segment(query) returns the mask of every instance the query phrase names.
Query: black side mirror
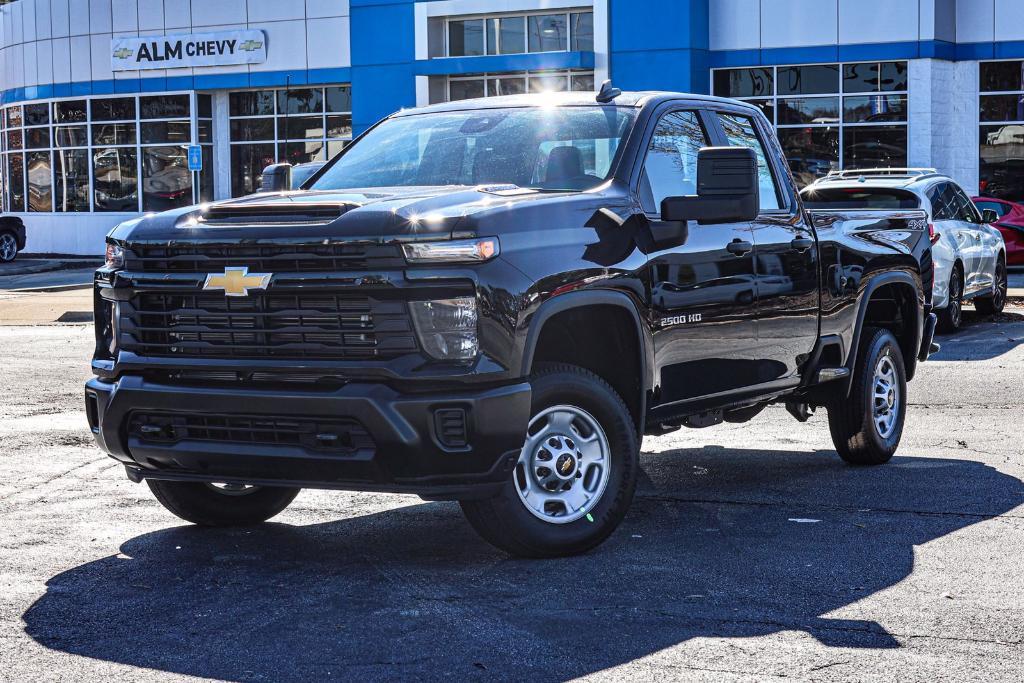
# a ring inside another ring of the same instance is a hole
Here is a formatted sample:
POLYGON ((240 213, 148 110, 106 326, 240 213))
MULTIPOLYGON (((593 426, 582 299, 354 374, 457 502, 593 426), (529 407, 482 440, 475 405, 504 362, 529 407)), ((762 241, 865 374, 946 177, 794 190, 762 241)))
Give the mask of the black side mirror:
POLYGON ((291 190, 291 178, 292 166, 288 163, 280 163, 267 166, 263 172, 259 192, 263 193, 272 192, 281 192, 291 190))
POLYGON ((663 221, 683 221, 694 220, 702 224, 710 224, 752 221, 758 216, 760 210, 757 159, 753 149, 745 147, 717 147, 701 149, 698 154, 697 171, 697 196, 666 197, 662 202, 661 209, 663 221))
POLYGON ((992 209, 984 209, 982 212, 982 222, 986 224, 992 224, 998 222, 999 217, 997 212, 992 209))

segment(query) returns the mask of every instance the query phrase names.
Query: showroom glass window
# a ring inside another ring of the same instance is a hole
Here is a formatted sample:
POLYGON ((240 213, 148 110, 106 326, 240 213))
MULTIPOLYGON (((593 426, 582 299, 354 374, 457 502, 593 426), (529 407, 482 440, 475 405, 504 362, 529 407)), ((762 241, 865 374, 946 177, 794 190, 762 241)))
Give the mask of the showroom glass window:
POLYGON ((715 70, 712 76, 714 94, 744 100, 758 106, 776 127, 779 138, 798 184, 803 187, 832 170, 883 167, 905 167, 907 163, 907 62, 868 62, 860 63, 779 66, 715 70))
POLYGON ((476 98, 529 93, 583 91, 594 91, 594 71, 552 71, 518 72, 491 74, 475 74, 448 78, 447 89, 447 100, 454 101, 476 98))
POLYGON ((576 11, 542 12, 493 16, 474 15, 469 17, 447 19, 445 56, 452 57, 551 52, 556 51, 593 51, 593 12, 589 10, 576 11))
POLYGON ((530 52, 594 51, 594 12, 590 10, 574 11, 550 11, 492 16, 477 15, 447 18, 444 56, 457 57, 468 57, 489 54, 519 54, 530 52))
POLYGON ((158 95, 85 98, 28 103, 5 108, 1 120, 4 130, 4 157, 2 165, 5 209, 11 211, 54 212, 123 212, 156 211, 190 205, 193 201, 193 174, 187 171, 187 147, 191 140, 192 102, 196 102, 197 140, 203 147, 205 166, 200 179, 200 200, 213 199, 212 118, 210 96, 171 93, 158 95))
POLYGON ((980 63, 980 123, 979 152, 980 190, 981 194, 1011 201, 1024 201, 1024 60, 985 62, 980 63))
POLYGON ((352 138, 351 95, 350 85, 339 86, 231 92, 229 96, 232 196, 242 196, 257 191, 263 169, 270 164, 288 162, 294 165, 331 158, 343 149, 352 138))

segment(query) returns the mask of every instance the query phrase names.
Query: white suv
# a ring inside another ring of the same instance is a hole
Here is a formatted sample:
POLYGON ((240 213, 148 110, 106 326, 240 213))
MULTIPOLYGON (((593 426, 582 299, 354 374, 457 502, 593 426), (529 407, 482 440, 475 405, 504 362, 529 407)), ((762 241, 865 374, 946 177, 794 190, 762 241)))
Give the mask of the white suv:
POLYGON ((981 215, 970 198, 956 182, 932 169, 865 169, 833 172, 804 189, 801 194, 807 208, 862 210, 869 209, 921 209, 928 213, 935 273, 932 305, 938 317, 940 331, 953 332, 961 326, 963 302, 971 300, 979 312, 989 314, 1002 312, 1007 292, 1006 250, 1001 232, 990 224, 998 218, 992 211, 981 215))

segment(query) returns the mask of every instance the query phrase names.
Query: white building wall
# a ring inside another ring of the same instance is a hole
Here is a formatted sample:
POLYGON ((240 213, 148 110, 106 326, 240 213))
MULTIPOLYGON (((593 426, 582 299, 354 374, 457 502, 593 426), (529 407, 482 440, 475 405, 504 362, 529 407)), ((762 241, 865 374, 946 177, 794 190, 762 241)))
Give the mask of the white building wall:
MULTIPOLYGON (((349 67, 350 61, 349 0, 23 0, 0 7, 0 90, 46 85, 103 80, 245 73, 349 67), (267 35, 268 59, 264 64, 218 67, 112 72, 110 50, 112 37, 220 31, 246 29, 262 29, 267 35)), ((28 228, 26 251, 37 253, 63 253, 96 254, 102 252, 103 238, 113 226, 138 214, 93 213, 20 213, 28 228)), ((226 95, 216 99, 217 183, 220 198, 230 194, 227 139, 226 95)))
POLYGON ((21 0, 0 8, 0 79, 0 90, 55 83, 146 77, 207 75, 349 67, 350 61, 349 0, 21 0), (264 64, 186 69, 111 72, 110 42, 113 37, 220 31, 237 29, 261 29, 267 34, 268 60, 264 64))
POLYGON ((914 167, 933 167, 957 181, 970 193, 977 192, 979 185, 978 159, 979 155, 979 112, 978 91, 979 67, 977 61, 955 62, 927 59, 909 62, 909 126, 908 163, 914 167))
MULTIPOLYGON (((945 18, 952 11, 955 0, 710 0, 710 50, 733 50, 899 42, 936 39, 954 41, 945 18)), ((1024 0, 983 0, 989 4, 988 26, 991 34, 993 3, 1002 3, 1004 15, 1013 7, 1015 13, 1024 14, 1024 0)), ((1024 33, 1024 21, 1017 18, 1017 28, 1024 33)), ((974 0, 958 0, 961 6, 974 0)))

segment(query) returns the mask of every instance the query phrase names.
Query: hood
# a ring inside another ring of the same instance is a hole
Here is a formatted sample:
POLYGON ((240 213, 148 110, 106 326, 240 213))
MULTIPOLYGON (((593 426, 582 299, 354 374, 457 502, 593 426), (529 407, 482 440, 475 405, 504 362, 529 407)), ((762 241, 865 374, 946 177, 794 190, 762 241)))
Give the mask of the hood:
POLYGON ((109 236, 123 242, 153 244, 239 242, 254 244, 263 241, 288 242, 358 241, 381 242, 452 238, 456 232, 461 237, 472 236, 480 217, 496 210, 507 211, 516 207, 565 195, 500 185, 472 187, 417 187, 358 189, 338 191, 303 191, 255 195, 144 216, 121 224, 109 236))

